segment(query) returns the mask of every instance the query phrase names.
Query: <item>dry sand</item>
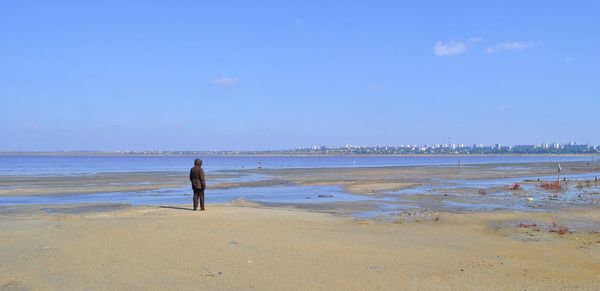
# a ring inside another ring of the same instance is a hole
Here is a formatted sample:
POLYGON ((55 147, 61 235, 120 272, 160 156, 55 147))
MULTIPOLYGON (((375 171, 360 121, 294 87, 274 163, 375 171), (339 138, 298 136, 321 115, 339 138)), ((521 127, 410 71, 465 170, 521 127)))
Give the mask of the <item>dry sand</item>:
POLYGON ((105 212, 68 213, 59 209, 54 213, 41 212, 39 206, 5 208, 0 214, 0 290, 72 290, 93 289, 116 290, 142 289, 147 290, 369 290, 552 290, 571 289, 598 290, 600 286, 600 234, 583 229, 562 235, 547 231, 552 222, 567 225, 575 221, 598 225, 600 215, 596 212, 524 213, 478 213, 460 214, 440 213, 440 221, 385 223, 297 210, 209 205, 207 212, 195 212, 182 208, 137 207, 105 212), (541 226, 539 231, 517 226, 517 222, 535 223, 541 226))

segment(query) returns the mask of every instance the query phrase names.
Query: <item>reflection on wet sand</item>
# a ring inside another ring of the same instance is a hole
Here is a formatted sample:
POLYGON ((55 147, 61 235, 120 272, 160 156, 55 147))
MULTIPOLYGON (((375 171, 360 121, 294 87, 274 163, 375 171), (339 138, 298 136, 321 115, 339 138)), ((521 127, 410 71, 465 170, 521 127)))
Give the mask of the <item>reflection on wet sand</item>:
MULTIPOLYGON (((395 167, 287 169, 244 169, 213 172, 208 175, 209 187, 207 194, 209 203, 228 203, 235 200, 241 200, 279 207, 292 207, 339 214, 351 214, 357 217, 401 217, 434 213, 438 211, 488 211, 499 210, 544 211, 574 207, 597 207, 600 203, 599 184, 593 179, 600 174, 600 163, 568 162, 563 164, 563 172, 560 191, 550 191, 541 187, 542 183, 555 179, 555 163, 499 164, 486 164, 455 166, 411 166, 395 167), (519 189, 511 189, 515 183, 519 185, 519 189)), ((189 204, 190 192, 186 175, 182 172, 136 172, 132 173, 104 173, 74 176, 0 176, 0 205, 96 203, 121 203, 133 205, 174 205, 189 204)))

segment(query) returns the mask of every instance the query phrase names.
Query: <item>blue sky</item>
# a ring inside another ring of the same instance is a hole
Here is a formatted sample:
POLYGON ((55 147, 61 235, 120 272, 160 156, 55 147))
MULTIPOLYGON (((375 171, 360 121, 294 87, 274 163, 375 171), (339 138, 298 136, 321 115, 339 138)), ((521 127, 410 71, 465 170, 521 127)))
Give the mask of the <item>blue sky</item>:
POLYGON ((1 1, 0 14, 0 150, 141 150, 276 149, 315 145, 381 145, 445 143, 450 136, 457 143, 509 144, 576 141, 600 144, 598 109, 600 104, 600 4, 592 1, 380 1, 141 1, 1 1))

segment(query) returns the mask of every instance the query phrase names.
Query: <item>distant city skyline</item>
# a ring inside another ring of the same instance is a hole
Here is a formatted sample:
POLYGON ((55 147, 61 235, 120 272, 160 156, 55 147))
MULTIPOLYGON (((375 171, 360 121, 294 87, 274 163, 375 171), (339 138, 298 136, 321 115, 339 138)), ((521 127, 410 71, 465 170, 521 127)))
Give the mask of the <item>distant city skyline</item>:
POLYGON ((342 145, 323 145, 299 146, 291 148, 243 150, 241 149, 183 149, 161 150, 152 149, 134 150, 80 150, 36 151, 13 151, 0 149, 0 154, 23 153, 59 153, 63 152, 68 153, 86 153, 143 154, 183 154, 206 153, 228 154, 235 153, 267 153, 271 152, 292 153, 300 153, 305 152, 316 153, 320 152, 335 153, 372 153, 377 152, 390 154, 415 153, 436 153, 465 154, 484 154, 521 153, 525 154, 530 153, 535 154, 558 153, 579 153, 583 154, 588 153, 600 153, 600 145, 595 145, 584 143, 570 142, 568 143, 515 144, 484 144, 480 143, 470 144, 424 144, 420 145, 416 144, 378 145, 354 145, 350 144, 342 145))
POLYGON ((587 145, 592 145, 588 143, 582 143, 574 141, 568 142, 553 142, 549 143, 547 142, 536 144, 519 143, 513 144, 509 144, 497 143, 493 144, 475 143, 471 144, 461 143, 440 143, 418 144, 412 143, 392 144, 370 145, 358 145, 354 144, 336 145, 323 145, 301 146, 295 148, 305 148, 325 146, 330 147, 376 147, 388 146, 401 147, 415 147, 419 146, 430 147, 484 147, 493 146, 497 147, 510 146, 520 146, 525 145, 529 146, 550 147, 562 147, 566 146, 587 145))
POLYGON ((453 142, 468 144, 534 144, 575 141, 600 145, 598 107, 600 103, 600 30, 597 1, 442 1, 404 2, 302 1, 298 2, 210 1, 188 2, 106 1, 0 1, 0 151, 45 151, 78 150, 112 151, 147 150, 252 150, 289 149, 304 145, 385 144, 444 144, 450 136, 453 142))

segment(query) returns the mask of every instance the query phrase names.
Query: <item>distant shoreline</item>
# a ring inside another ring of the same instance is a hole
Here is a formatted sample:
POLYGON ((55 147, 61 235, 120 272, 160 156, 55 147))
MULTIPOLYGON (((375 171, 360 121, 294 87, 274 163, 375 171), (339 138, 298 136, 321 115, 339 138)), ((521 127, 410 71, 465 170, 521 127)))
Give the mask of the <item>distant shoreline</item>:
POLYGON ((0 157, 3 156, 99 156, 116 157, 120 156, 125 157, 166 157, 179 156, 183 157, 198 156, 233 157, 468 157, 479 156, 483 157, 488 156, 575 156, 600 156, 600 153, 562 153, 558 154, 552 153, 505 153, 471 154, 451 154, 447 153, 439 154, 338 154, 310 154, 288 153, 271 153, 267 152, 259 153, 220 153, 204 152, 177 154, 167 152, 159 154, 141 153, 100 152, 96 151, 72 151, 40 152, 22 152, 8 151, 4 152, 0 151, 0 157))

